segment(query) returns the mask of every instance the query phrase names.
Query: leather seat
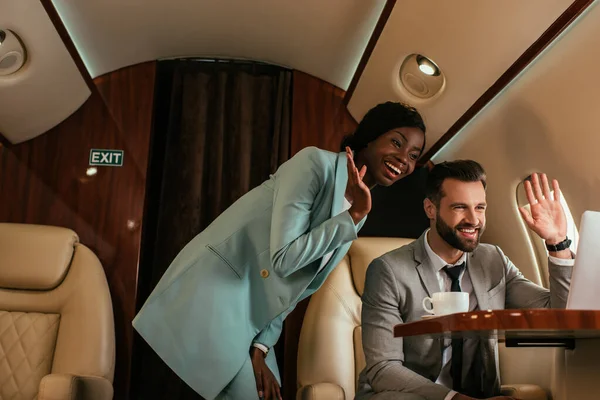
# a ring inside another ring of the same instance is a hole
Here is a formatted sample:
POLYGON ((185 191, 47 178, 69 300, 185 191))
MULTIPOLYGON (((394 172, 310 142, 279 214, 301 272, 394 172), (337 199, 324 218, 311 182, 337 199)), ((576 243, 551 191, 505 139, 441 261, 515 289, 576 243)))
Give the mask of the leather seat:
MULTIPOLYGON (((325 283, 312 297, 305 315, 300 337, 298 352, 297 379, 298 385, 297 400, 347 400, 354 399, 358 376, 366 364, 362 347, 361 322, 361 296, 363 292, 367 267, 373 259, 391 250, 412 242, 414 239, 390 238, 367 238, 363 237, 356 240, 352 245, 347 255, 330 275, 325 283)), ((503 393, 525 400, 547 400, 546 392, 537 385, 507 385, 503 387, 503 393)))
POLYGON ((105 273, 97 257, 86 247, 78 242, 78 237, 75 232, 64 228, 35 225, 0 223, 0 398, 49 400, 72 399, 90 399, 95 400, 112 399, 115 358, 115 339, 112 303, 105 273))

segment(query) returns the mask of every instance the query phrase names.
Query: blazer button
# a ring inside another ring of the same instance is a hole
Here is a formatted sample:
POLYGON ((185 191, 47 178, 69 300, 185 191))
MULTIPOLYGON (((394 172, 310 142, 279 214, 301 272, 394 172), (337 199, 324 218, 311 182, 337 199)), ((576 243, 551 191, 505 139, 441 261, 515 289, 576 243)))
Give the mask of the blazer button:
POLYGON ((261 270, 260 273, 261 277, 266 278, 269 276, 269 272, 265 269, 261 270))

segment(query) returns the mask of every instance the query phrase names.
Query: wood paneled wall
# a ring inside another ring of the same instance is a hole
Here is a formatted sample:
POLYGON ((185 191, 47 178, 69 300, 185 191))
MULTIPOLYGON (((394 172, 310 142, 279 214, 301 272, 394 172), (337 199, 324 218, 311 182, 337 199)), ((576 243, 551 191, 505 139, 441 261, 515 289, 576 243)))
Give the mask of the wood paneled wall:
MULTIPOLYGON (((341 142, 344 136, 353 133, 357 126, 357 122, 352 117, 343 103, 345 92, 335 86, 302 72, 294 71, 293 82, 292 128, 291 139, 291 156, 306 146, 316 146, 320 148, 336 152, 340 150, 341 142)), ((304 299, 286 319, 283 339, 285 348, 284 356, 283 389, 283 396, 285 400, 294 400, 296 395, 297 358, 299 335, 309 299, 304 299)))
POLYGON ((105 270, 112 295, 115 323, 117 347, 115 378, 115 399, 126 399, 127 395, 131 357, 132 330, 131 321, 134 317, 138 259, 145 195, 147 160, 151 130, 155 73, 155 62, 130 67, 96 78, 91 96, 83 106, 62 123, 45 134, 24 143, 3 147, 0 153, 0 221, 63 226, 74 230, 79 235, 81 243, 89 247, 99 258, 105 270), (86 175, 91 148, 114 149, 124 150, 124 163, 122 167, 97 167, 98 173, 91 177, 86 175))
POLYGON ((341 142, 344 136, 353 133, 357 126, 357 122, 352 117, 343 103, 345 92, 333 85, 307 74, 294 70, 293 81, 293 95, 291 152, 292 156, 304 147, 313 146, 332 151, 339 151, 341 142))

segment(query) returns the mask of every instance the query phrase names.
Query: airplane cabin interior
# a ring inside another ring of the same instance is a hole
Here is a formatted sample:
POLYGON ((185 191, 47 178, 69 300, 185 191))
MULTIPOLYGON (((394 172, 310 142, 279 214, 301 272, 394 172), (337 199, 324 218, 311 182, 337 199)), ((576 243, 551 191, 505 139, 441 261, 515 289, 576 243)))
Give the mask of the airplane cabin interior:
MULTIPOLYGON (((227 341, 244 330, 232 318, 226 331, 211 329, 212 319, 204 316, 241 315, 249 309, 250 319, 265 312, 242 300, 238 314, 227 314, 218 302, 195 300, 200 314, 188 313, 181 326, 169 326, 174 342, 192 325, 213 333, 167 358, 136 327, 133 318, 150 305, 173 300, 173 307, 188 308, 168 287, 184 286, 188 266, 201 268, 191 259, 195 240, 211 240, 222 234, 215 227, 224 218, 239 221, 259 216, 270 203, 239 215, 231 206, 247 195, 272 184, 285 186, 278 168, 316 148, 338 158, 345 175, 351 181, 341 145, 375 106, 386 102, 415 107, 427 128, 413 171, 394 184, 369 189, 373 205, 339 262, 316 270, 330 274, 306 296, 286 310, 272 353, 246 342, 248 351, 264 351, 271 358, 282 400, 365 400, 361 397, 361 371, 371 365, 369 338, 361 320, 375 262, 404 246, 416 246, 433 219, 425 210, 436 166, 452 160, 476 160, 485 169, 485 230, 480 243, 494 244, 519 270, 523 277, 550 293, 559 285, 548 264, 554 253, 537 233, 530 229, 519 208, 532 213, 531 188, 542 173, 560 182, 560 208, 565 212, 567 244, 557 251, 570 251, 575 260, 568 299, 563 296, 561 309, 476 308, 387 326, 407 360, 392 360, 410 366, 407 343, 439 341, 455 351, 454 340, 468 335, 490 338, 498 344, 494 355, 503 400, 600 400, 600 78, 594 71, 600 62, 600 6, 597 0, 0 0, 0 400, 210 399, 277 399, 275 393, 261 396, 253 388, 245 395, 226 395, 228 378, 216 375, 215 390, 198 391, 189 376, 212 376, 209 369, 184 372, 183 362, 192 352, 219 370, 224 359, 236 356, 212 354, 210 348, 238 350, 227 341)), ((262 247, 229 241, 234 251, 250 248, 266 263, 257 265, 240 255, 242 269, 229 265, 242 280, 247 268, 255 268, 255 275, 240 291, 293 286, 294 276, 279 275, 262 247)), ((299 200, 287 206, 295 210, 309 209, 311 229, 319 230, 317 207, 299 200)), ((373 399, 452 399, 421 393, 416 398, 391 388, 388 396, 373 399)), ((271 237, 270 247, 279 240, 269 226, 253 226, 250 237, 271 237)), ((207 243, 209 256, 229 264, 222 249, 207 243)), ((216 299, 232 288, 201 285, 216 299)), ((263 290, 274 308, 290 300, 263 290)), ((311 187, 308 175, 291 184, 296 191, 311 187)), ((311 241, 297 241, 303 256, 311 251, 311 241)), ((559 199, 552 183, 543 198, 559 199)), ((294 218, 280 224, 294 230, 294 218)), ((329 242, 340 233, 322 236, 329 242)), ((168 311, 160 324, 169 325, 168 311)))

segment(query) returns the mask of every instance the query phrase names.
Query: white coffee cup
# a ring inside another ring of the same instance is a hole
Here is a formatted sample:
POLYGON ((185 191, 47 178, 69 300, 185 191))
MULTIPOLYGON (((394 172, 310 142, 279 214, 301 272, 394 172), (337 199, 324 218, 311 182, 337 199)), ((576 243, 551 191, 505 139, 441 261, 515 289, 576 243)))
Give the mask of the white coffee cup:
POLYGON ((463 312, 467 312, 469 308, 469 292, 436 292, 430 297, 423 298, 423 307, 426 312, 436 315, 444 315, 463 312), (428 302, 431 303, 431 308, 426 307, 428 302))

